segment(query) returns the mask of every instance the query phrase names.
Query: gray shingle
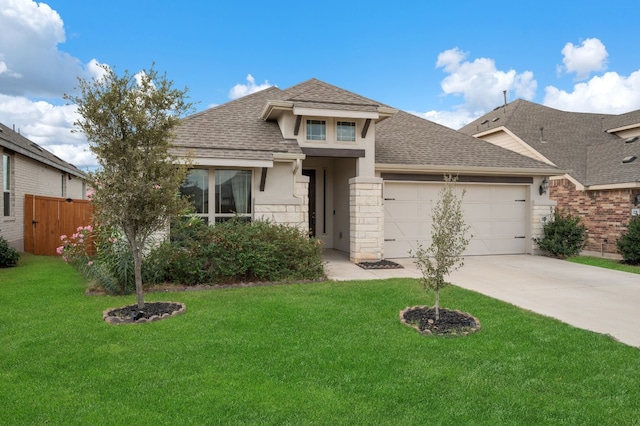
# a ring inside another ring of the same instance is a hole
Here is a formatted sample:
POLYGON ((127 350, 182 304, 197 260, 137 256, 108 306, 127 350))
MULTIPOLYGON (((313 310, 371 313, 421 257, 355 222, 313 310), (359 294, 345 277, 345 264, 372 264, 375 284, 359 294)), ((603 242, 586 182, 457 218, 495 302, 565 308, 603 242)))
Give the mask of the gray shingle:
POLYGON ((376 128, 376 163, 381 164, 421 165, 461 167, 511 168, 547 169, 552 168, 547 164, 499 147, 405 112, 401 111, 395 115, 379 123, 376 128))
POLYGON ((571 171, 570 175, 585 186, 633 182, 640 180, 640 162, 625 164, 621 163, 623 158, 634 153, 640 156, 640 143, 625 144, 623 139, 613 134, 609 134, 605 130, 640 121, 640 111, 635 111, 621 116, 608 114, 580 113, 562 111, 523 100, 517 100, 503 107, 499 107, 460 129, 465 134, 474 135, 493 128, 504 126, 530 146, 550 160, 560 168, 571 171))

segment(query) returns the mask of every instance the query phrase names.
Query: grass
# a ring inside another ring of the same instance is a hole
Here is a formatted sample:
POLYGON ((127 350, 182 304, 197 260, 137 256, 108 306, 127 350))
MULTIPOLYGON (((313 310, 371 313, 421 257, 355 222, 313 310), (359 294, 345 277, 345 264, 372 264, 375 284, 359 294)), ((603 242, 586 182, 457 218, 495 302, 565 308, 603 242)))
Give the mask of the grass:
POLYGON ((640 274, 640 266, 636 265, 631 265, 623 263, 618 260, 597 257, 585 256, 576 256, 567 258, 568 261, 587 265, 616 270, 638 274, 640 274))
POLYGON ((304 425, 530 424, 637 424, 640 414, 640 351, 602 335, 582 330, 451 285, 442 291, 443 306, 472 313, 482 322, 482 331, 466 337, 450 338, 426 337, 399 323, 398 312, 406 306, 432 303, 415 279, 300 284, 176 293, 150 293, 147 301, 183 301, 188 309, 184 315, 149 324, 112 326, 101 320, 102 310, 134 303, 135 297, 85 296, 83 278, 57 258, 23 256, 19 267, 0 271, 0 425, 78 424, 105 425, 209 424, 304 425))

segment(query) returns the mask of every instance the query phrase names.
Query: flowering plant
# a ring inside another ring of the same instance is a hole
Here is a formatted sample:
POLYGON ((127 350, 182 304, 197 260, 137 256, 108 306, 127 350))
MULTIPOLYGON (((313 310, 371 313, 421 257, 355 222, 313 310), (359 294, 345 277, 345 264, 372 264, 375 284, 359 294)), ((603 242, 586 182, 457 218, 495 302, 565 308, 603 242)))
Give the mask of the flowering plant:
POLYGON ((61 245, 56 250, 58 254, 62 256, 63 260, 67 263, 79 269, 84 266, 90 266, 94 264, 90 257, 91 244, 93 233, 93 228, 91 224, 86 226, 79 226, 74 234, 70 236, 64 235, 60 235, 61 245))

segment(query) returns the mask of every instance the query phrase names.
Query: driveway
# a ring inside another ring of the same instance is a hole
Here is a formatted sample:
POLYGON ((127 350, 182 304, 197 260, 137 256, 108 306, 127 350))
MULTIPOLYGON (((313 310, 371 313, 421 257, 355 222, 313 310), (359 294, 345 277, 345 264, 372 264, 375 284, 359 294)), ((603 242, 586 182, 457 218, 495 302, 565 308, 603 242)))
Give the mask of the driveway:
MULTIPOLYGON (((452 274, 449 281, 460 287, 478 292, 546 316, 552 317, 577 327, 609 335, 628 345, 640 347, 640 275, 572 263, 547 257, 524 255, 503 256, 476 256, 466 257, 464 267, 452 274)), ((400 277, 417 278, 421 276, 411 259, 394 259, 405 268, 388 270, 365 270, 349 262, 347 255, 333 251, 326 251, 328 278, 336 280, 377 279, 400 277)))

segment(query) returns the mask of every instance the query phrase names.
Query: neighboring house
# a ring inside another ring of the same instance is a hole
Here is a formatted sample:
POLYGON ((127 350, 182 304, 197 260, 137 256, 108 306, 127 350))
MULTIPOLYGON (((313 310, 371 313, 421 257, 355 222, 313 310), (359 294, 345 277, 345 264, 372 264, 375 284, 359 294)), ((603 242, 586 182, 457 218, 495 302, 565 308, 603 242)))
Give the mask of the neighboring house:
POLYGON ((522 100, 517 100, 494 110, 464 127, 459 131, 499 146, 558 167, 568 173, 552 177, 549 184, 550 198, 557 202, 557 207, 581 216, 589 235, 586 251, 616 253, 616 241, 633 214, 640 214, 640 138, 640 110, 618 115, 566 112, 522 100))
POLYGON ((297 226, 322 240, 323 246, 349 253, 353 262, 405 257, 421 243, 426 245, 430 239, 430 216, 445 174, 458 175, 466 190, 464 206, 473 237, 466 254, 532 253, 531 237, 541 232, 539 217, 547 212, 550 201, 547 196, 539 194, 538 187, 545 177, 563 172, 544 162, 498 147, 312 78, 285 90, 273 87, 187 117, 178 128, 173 153, 179 156, 192 156, 195 166, 183 191, 193 197, 197 213, 210 223, 223 221, 235 215, 297 226))
POLYGON ((85 192, 85 174, 74 166, 62 160, 43 148, 6 126, 0 123, 0 154, 2 158, 0 165, 0 175, 2 179, 2 187, 3 195, 0 199, 0 235, 8 241, 10 245, 19 251, 24 251, 25 243, 24 238, 25 195, 29 195, 76 199, 83 199, 85 192))

